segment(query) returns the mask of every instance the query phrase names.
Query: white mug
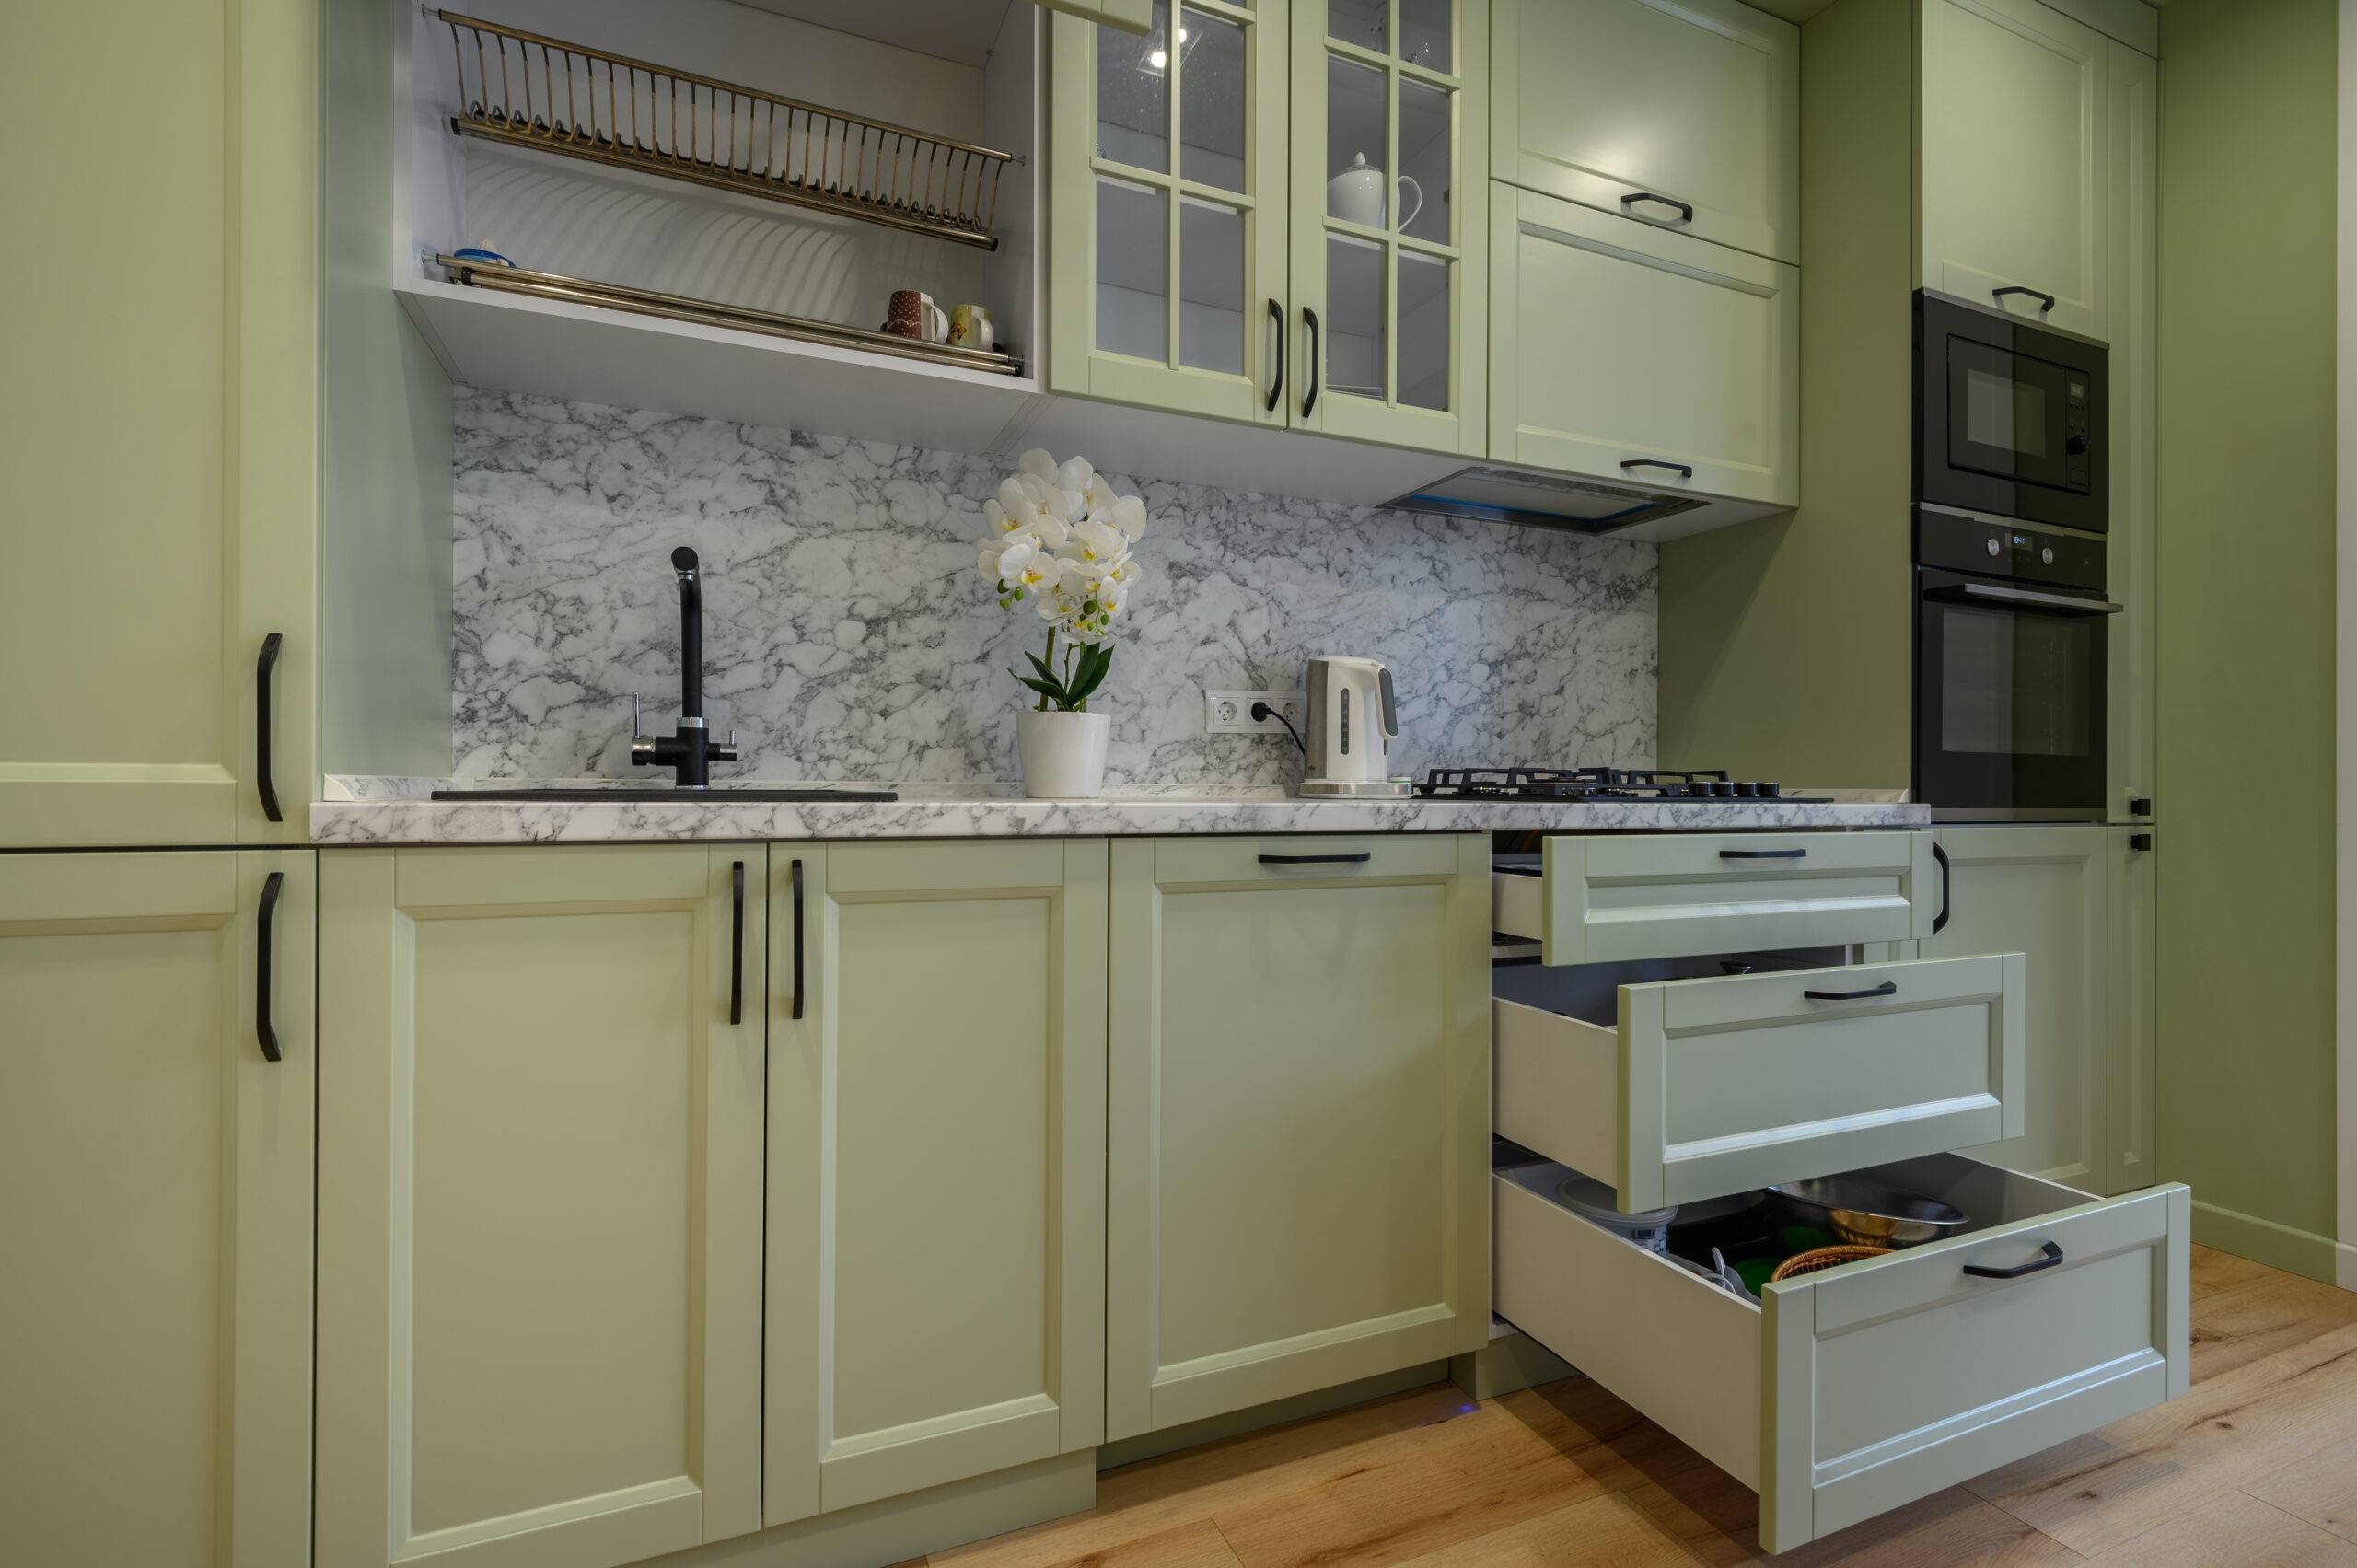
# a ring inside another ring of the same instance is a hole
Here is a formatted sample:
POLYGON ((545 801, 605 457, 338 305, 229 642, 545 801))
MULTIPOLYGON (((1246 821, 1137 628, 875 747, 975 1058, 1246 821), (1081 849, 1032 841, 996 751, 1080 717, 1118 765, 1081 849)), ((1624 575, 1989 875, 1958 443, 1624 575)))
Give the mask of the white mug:
MULTIPOLYGON (((1351 168, 1329 180, 1328 190, 1328 215, 1369 227, 1385 227, 1387 213, 1385 171, 1368 165, 1363 152, 1355 155, 1351 168)), ((1412 177, 1401 176, 1393 183, 1404 188, 1414 203, 1399 222, 1403 230, 1421 211, 1422 200, 1421 187, 1412 177)))

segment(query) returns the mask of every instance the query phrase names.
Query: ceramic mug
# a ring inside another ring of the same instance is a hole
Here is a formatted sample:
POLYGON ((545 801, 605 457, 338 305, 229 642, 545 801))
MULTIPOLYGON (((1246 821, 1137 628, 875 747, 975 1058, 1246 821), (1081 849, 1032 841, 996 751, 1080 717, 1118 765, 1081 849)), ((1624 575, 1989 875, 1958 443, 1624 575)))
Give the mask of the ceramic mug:
POLYGON ((949 319, 927 293, 913 289, 896 290, 890 295, 888 317, 883 331, 891 334, 936 343, 946 343, 949 332, 949 319))
MULTIPOLYGON (((1364 153, 1355 155, 1352 166, 1328 181, 1328 215, 1370 227, 1386 227, 1387 203, 1385 172, 1368 165, 1364 153)), ((1394 183, 1405 189, 1414 203, 1399 221, 1399 227, 1405 229, 1422 209, 1421 187, 1412 177, 1401 176, 1394 183)))
POLYGON ((986 352, 994 348, 994 326, 986 308, 974 304, 958 304, 950 312, 947 342, 952 345, 986 352))

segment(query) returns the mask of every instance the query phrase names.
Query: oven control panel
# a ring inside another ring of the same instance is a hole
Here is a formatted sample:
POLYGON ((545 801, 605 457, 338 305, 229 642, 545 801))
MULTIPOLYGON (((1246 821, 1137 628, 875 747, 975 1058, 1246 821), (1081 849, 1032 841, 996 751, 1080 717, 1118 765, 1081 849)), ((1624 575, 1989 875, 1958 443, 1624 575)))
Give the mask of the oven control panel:
POLYGON ((1918 509, 1916 520, 1916 561, 1920 564, 2007 580, 2099 591, 2107 589, 2106 545, 2100 540, 1992 518, 1925 506, 1918 509))

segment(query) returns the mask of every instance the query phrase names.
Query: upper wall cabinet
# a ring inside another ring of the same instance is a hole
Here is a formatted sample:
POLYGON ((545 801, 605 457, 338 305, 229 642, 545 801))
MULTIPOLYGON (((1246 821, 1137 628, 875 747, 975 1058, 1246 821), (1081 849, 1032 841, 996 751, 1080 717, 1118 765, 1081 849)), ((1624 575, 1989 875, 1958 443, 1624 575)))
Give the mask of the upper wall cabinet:
POLYGON ((1485 374, 1482 336, 1488 0, 1158 0, 1142 39, 1058 17, 1051 41, 1049 390, 1446 452, 1480 452, 1485 374))
POLYGON ((40 289, 14 291, 0 308, 0 331, 18 369, 0 394, 0 460, 8 474, 6 568, 0 575, 0 845, 215 845, 304 839, 311 768, 314 418, 314 6, 281 0, 233 5, 189 0, 127 28, 99 7, 12 7, 4 32, 10 58, 50 64, 12 75, 12 97, 32 123, 77 126, 0 179, 16 231, 47 236, 54 261, 40 289), (143 115, 90 117, 75 63, 99 61, 143 115), (240 131, 250 107, 270 127, 240 131))
POLYGON ((1494 0, 1491 170, 1496 179, 1789 262, 1799 262, 1798 118, 1800 29, 1733 0, 1494 0))
POLYGON ((1923 0, 1919 119, 1922 139, 1920 279, 1925 286, 2091 337, 2109 338, 2109 134, 2107 42, 2102 35, 2032 0, 1923 0))

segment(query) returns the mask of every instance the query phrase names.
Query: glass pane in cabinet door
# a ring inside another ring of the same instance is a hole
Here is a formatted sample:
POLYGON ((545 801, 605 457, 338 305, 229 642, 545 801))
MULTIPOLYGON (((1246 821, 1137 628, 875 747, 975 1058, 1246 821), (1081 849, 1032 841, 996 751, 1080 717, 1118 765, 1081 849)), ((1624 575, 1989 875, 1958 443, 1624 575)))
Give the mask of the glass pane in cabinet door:
POLYGON ((1400 248, 1398 256, 1398 402, 1443 412, 1449 408, 1450 347, 1449 261, 1400 248))
POLYGON ((1328 236, 1327 308, 1324 324, 1324 389, 1328 394, 1383 398, 1387 359, 1385 263, 1386 245, 1330 232, 1328 236))
POLYGON ((1452 72, 1452 0, 1399 0, 1399 58, 1411 64, 1442 73, 1452 72))
POLYGON ((1167 198, 1161 191, 1100 177, 1097 182, 1097 346, 1102 350, 1167 363, 1168 245, 1167 198))
POLYGON ((1384 166, 1387 156, 1386 73, 1331 54, 1329 58, 1326 211, 1329 216, 1373 227, 1386 226, 1390 186, 1384 166))
POLYGON ((1388 52, 1389 0, 1328 0, 1329 37, 1377 52, 1388 52))
POLYGON ((1181 200, 1179 362, 1190 366, 1237 375, 1244 371, 1245 306, 1244 294, 1244 214, 1238 209, 1190 198, 1181 200))
POLYGON ((1244 29, 1239 24, 1193 10, 1184 10, 1179 33, 1181 99, 1181 174, 1186 180, 1228 191, 1245 192, 1245 147, 1247 67, 1244 29))
POLYGON ((1452 158, 1451 93, 1402 76, 1399 84, 1399 144, 1401 177, 1396 185, 1399 232, 1441 244, 1451 240, 1452 158))
POLYGON ((1169 171, 1167 5, 1156 0, 1150 34, 1143 38, 1109 28, 1095 27, 1097 69, 1096 148, 1097 157, 1155 172, 1169 171))

